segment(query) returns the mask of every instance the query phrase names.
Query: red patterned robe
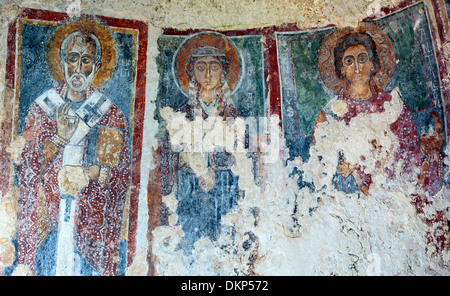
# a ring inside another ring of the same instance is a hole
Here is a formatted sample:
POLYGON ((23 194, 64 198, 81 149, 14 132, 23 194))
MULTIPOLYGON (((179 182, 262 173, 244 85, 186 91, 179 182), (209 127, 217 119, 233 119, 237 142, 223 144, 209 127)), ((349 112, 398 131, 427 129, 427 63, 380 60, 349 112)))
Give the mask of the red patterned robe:
MULTIPOLYGON (((58 220, 61 192, 58 182, 58 174, 62 167, 64 147, 57 147, 50 142, 50 138, 56 133, 56 124, 55 119, 48 115, 35 101, 31 106, 26 117, 22 136, 26 137, 26 143, 23 149, 21 162, 17 168, 19 181, 18 232, 18 263, 26 265, 34 272, 37 247, 51 230, 58 229, 58 220)), ((96 123, 96 127, 105 127, 117 129, 122 133, 122 140, 119 163, 110 167, 109 180, 103 184, 96 180, 91 179, 88 184, 77 195, 77 205, 75 217, 74 241, 79 252, 97 271, 104 275, 116 275, 119 242, 125 201, 130 183, 129 131, 126 118, 112 102, 96 123)), ((88 138, 92 135, 92 128, 82 141, 84 152, 83 167, 93 165, 86 160, 88 138)), ((59 96, 64 97, 65 84, 64 81, 54 90, 59 96)), ((91 86, 89 95, 96 90, 91 86)))

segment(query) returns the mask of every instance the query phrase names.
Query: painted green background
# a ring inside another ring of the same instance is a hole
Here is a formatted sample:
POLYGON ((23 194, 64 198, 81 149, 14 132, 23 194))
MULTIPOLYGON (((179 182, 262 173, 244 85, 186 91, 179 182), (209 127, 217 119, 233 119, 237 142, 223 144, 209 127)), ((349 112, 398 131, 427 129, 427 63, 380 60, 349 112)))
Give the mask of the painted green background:
MULTIPOLYGON (((365 20, 378 26, 388 35, 394 48, 397 63, 394 74, 385 91, 391 92, 395 87, 399 87, 403 100, 413 113, 413 117, 419 134, 426 132, 434 125, 434 121, 428 111, 434 111, 440 116, 442 123, 444 117, 437 64, 435 58, 434 49, 428 22, 428 17, 423 3, 419 3, 399 12, 373 20, 365 20)), ((319 29, 291 34, 280 34, 277 41, 284 46, 279 47, 280 64, 291 63, 293 75, 292 81, 283 78, 283 71, 281 71, 282 87, 289 89, 293 86, 295 93, 295 105, 296 113, 288 112, 287 108, 292 108, 287 97, 283 98, 283 125, 285 129, 286 142, 292 157, 302 156, 304 159, 308 158, 311 136, 316 118, 321 109, 333 96, 323 85, 318 69, 318 56, 321 45, 329 32, 319 29), (295 85, 283 85, 287 83, 295 85)), ((286 96, 290 96, 285 92, 281 91, 286 96)), ((285 74, 289 71, 285 69, 285 74)))
MULTIPOLYGON (((234 92, 232 96, 233 103, 242 117, 259 117, 265 115, 264 103, 265 99, 264 74, 264 65, 261 36, 253 36, 230 37, 237 49, 241 54, 244 65, 241 69, 243 77, 239 86, 234 92)), ((158 94, 158 107, 161 108, 169 106, 178 111, 188 100, 187 96, 183 94, 177 86, 172 67, 173 58, 177 50, 182 43, 188 36, 169 36, 163 35, 158 40, 158 45, 160 53, 157 59, 158 69, 160 76, 160 80, 158 94)))

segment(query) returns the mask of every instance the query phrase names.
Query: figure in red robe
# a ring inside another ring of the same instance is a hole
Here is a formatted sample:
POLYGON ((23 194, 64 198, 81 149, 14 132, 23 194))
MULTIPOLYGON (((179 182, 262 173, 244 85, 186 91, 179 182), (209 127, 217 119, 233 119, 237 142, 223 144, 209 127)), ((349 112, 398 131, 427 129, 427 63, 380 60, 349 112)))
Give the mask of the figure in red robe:
MULTIPOLYGON (((355 32, 341 36, 334 49, 335 69, 337 77, 344 80, 344 84, 338 95, 331 99, 321 110, 316 120, 315 127, 316 132, 318 125, 326 123, 340 125, 344 122, 347 127, 359 116, 372 116, 376 122, 381 122, 393 116, 384 132, 386 137, 388 132, 393 134, 398 141, 398 145, 394 145, 389 157, 391 160, 387 162, 380 158, 374 165, 382 170, 389 180, 404 181, 419 185, 431 195, 436 194, 442 184, 437 177, 442 168, 436 165, 436 160, 427 160, 430 153, 426 153, 421 145, 416 127, 409 109, 401 100, 399 93, 395 90, 390 94, 379 88, 373 79, 374 74, 380 70, 380 64, 375 43, 370 34, 355 32), (429 180, 436 176, 434 181, 429 180)), ((369 196, 369 190, 373 181, 369 169, 363 165, 365 157, 361 156, 357 163, 350 163, 343 151, 339 151, 339 158, 337 171, 333 179, 333 183, 336 189, 349 193, 360 191, 369 196)), ((382 154, 386 147, 382 147, 374 135, 373 139, 370 144, 371 154, 382 154)), ((314 142, 320 141, 314 132, 313 138, 314 142)), ((440 135, 440 128, 437 128, 436 133, 440 135)))
POLYGON ((86 30, 77 30, 65 36, 60 49, 61 67, 64 77, 57 87, 49 90, 37 98, 31 106, 26 117, 22 136, 26 139, 17 169, 19 182, 18 225, 18 264, 26 267, 29 272, 38 275, 95 275, 117 275, 119 241, 125 201, 130 185, 129 127, 126 119, 119 109, 107 98, 92 86, 91 82, 101 65, 102 46, 99 38, 94 34, 86 30))

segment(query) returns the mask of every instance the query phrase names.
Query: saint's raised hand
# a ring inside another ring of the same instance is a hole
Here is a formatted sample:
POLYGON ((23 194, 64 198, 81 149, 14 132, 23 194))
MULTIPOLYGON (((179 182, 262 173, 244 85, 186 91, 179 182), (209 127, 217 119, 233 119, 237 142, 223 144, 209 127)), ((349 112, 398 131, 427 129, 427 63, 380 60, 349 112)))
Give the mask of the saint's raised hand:
POLYGON ((57 106, 56 111, 56 115, 57 135, 61 137, 66 140, 70 139, 74 133, 78 125, 79 118, 76 116, 69 115, 69 111, 73 104, 73 101, 69 101, 60 106, 57 106))

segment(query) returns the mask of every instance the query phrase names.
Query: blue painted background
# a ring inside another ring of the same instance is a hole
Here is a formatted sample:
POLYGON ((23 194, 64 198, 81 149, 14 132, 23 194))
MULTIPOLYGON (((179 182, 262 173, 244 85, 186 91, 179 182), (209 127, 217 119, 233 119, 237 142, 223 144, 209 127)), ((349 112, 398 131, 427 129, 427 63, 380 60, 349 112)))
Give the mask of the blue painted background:
MULTIPOLYGON (((48 68, 46 57, 46 48, 49 40, 56 29, 56 26, 43 26, 32 24, 24 23, 22 33, 21 62, 18 128, 18 133, 22 132, 25 117, 32 102, 40 95, 47 90, 56 86, 60 81, 54 81, 48 68)), ((132 79, 134 72, 132 67, 133 53, 133 36, 130 34, 112 32, 116 42, 117 60, 115 70, 109 79, 98 90, 104 94, 119 108, 129 121, 132 90, 132 79)))

